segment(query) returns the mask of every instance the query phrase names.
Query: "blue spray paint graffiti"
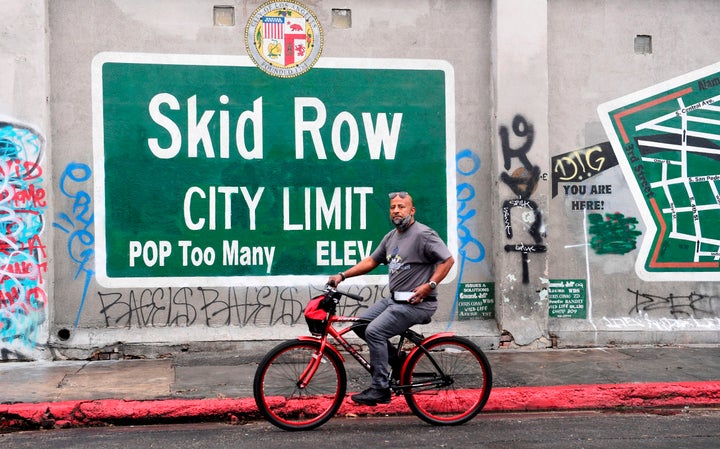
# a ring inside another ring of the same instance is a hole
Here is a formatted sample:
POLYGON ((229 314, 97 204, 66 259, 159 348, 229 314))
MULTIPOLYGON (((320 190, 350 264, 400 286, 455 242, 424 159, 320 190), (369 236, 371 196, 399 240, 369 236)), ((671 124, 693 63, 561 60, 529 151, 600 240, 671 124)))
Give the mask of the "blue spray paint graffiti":
MULTIPOLYGON (((472 208, 470 203, 476 196, 475 189, 470 183, 465 182, 457 185, 458 208, 457 213, 458 223, 457 228, 459 244, 460 267, 457 288, 454 303, 451 309, 448 326, 454 321, 462 280, 462 276, 464 271, 466 262, 477 263, 482 261, 485 256, 485 249, 481 242, 474 237, 468 225, 468 221, 476 216, 476 210, 472 208)), ((481 163, 480 158, 469 149, 464 149, 456 155, 456 171, 461 175, 466 177, 474 174, 479 170, 481 163)))
POLYGON ((32 348, 36 345, 40 326, 46 319, 47 295, 43 286, 43 272, 47 272, 46 249, 40 238, 44 225, 43 214, 47 207, 46 192, 42 185, 42 169, 39 164, 44 152, 45 139, 40 133, 27 126, 8 121, 0 121, 0 230, 0 316, 0 344, 17 345, 32 348))
POLYGON ((94 262, 94 236, 89 229, 94 221, 94 214, 91 209, 92 202, 89 194, 78 185, 89 180, 93 171, 85 164, 72 162, 68 165, 62 175, 60 181, 59 189, 64 196, 72 200, 72 211, 70 216, 66 212, 59 213, 59 222, 52 223, 54 227, 68 234, 67 250, 71 260, 78 264, 78 269, 74 276, 74 281, 82 276, 83 284, 83 291, 80 304, 74 324, 74 329, 77 328, 90 283, 94 274, 93 266, 94 262))
MULTIPOLYGON (((471 183, 458 183, 457 190, 457 196, 459 204, 457 213, 458 221, 457 227, 459 243, 459 251, 461 258, 461 268, 462 262, 467 261, 476 263, 483 261, 485 254, 485 249, 481 242, 473 236, 471 230, 467 227, 467 222, 476 215, 476 210, 471 208, 470 202, 476 197, 475 190, 471 183)), ((470 176, 476 173, 480 167, 480 160, 478 156, 466 148, 456 156, 457 172, 463 176, 470 176), (463 160, 470 163, 469 167, 464 168, 463 160)))

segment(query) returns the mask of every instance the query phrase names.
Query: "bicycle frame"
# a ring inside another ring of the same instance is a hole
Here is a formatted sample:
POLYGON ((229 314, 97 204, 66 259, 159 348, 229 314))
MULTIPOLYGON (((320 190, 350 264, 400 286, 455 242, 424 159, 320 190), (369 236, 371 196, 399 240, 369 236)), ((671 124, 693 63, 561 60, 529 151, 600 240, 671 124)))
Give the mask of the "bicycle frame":
POLYGON ((298 383, 299 388, 305 388, 309 383, 321 362, 322 356, 326 349, 330 349, 338 355, 344 363, 345 359, 343 356, 333 344, 328 341, 328 336, 330 336, 336 341, 364 368, 371 373, 371 365, 344 337, 345 334, 353 330, 353 326, 348 326, 337 330, 332 324, 339 323, 369 323, 369 320, 363 319, 359 317, 339 316, 329 314, 326 325, 325 331, 321 337, 309 336, 303 336, 299 337, 300 340, 315 341, 320 341, 320 346, 318 353, 314 354, 313 359, 300 376, 298 383))
MULTIPOLYGON (((345 359, 339 350, 328 339, 329 335, 364 368, 370 373, 372 369, 370 363, 347 340, 344 335, 354 329, 356 324, 367 324, 371 320, 350 316, 339 316, 329 313, 324 334, 320 337, 312 336, 300 336, 299 340, 314 341, 320 341, 320 348, 298 379, 298 387, 303 388, 307 386, 317 370, 326 349, 332 350, 345 363, 345 359), (340 329, 334 327, 334 323, 355 323, 340 329)), ((410 339, 415 346, 407 356, 406 360, 410 360, 415 351, 424 351, 435 368, 440 375, 437 379, 405 385, 391 385, 392 389, 397 392, 413 388, 434 387, 447 385, 451 382, 438 364, 423 345, 438 338, 455 335, 451 332, 442 332, 420 340, 422 336, 409 329, 400 335, 398 350, 400 351, 406 339, 410 339), (408 338, 413 335, 418 341, 408 338)), ((405 369, 404 363, 401 369, 401 377, 405 369)))

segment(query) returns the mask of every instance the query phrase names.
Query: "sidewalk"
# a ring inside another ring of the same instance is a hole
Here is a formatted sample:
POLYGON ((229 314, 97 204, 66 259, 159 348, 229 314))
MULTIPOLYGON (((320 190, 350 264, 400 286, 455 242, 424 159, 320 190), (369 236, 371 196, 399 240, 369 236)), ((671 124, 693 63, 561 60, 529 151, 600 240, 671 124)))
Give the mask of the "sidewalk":
MULTIPOLYGON (((179 353, 172 358, 148 360, 27 362, 0 363, 0 430, 45 428, 113 424, 117 425, 218 420, 239 422, 260 418, 252 396, 252 383, 257 361, 262 356, 237 358, 225 354, 179 353)), ((485 351, 493 369, 493 390, 484 412, 506 412, 556 410, 592 410, 626 408, 720 407, 720 346, 714 347, 644 347, 587 349, 501 350, 485 351)), ((348 402, 340 409, 339 415, 356 416, 375 414, 409 414, 402 397, 394 397, 391 404, 374 407, 356 406, 348 402)), ((348 392, 359 391, 367 386, 370 377, 352 359, 346 359, 349 382, 348 392)))

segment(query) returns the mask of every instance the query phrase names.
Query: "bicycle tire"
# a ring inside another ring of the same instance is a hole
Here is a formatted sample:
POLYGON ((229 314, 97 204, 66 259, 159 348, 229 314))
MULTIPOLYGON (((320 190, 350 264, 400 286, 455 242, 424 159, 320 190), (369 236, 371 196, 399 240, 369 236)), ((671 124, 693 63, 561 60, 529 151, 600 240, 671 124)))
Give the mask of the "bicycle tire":
MULTIPOLYGON (((434 425, 460 425, 475 417, 486 404, 492 388, 492 374, 490 365, 484 353, 476 345, 466 338, 455 336, 439 337, 423 345, 445 374, 452 379, 452 384, 445 386, 419 387, 408 388, 404 394, 406 402, 413 413, 424 421, 434 425)), ((419 349, 411 354, 406 363, 402 385, 411 385, 415 382, 422 382, 440 378, 440 374, 430 360, 428 354, 419 349)))
POLYGON ((254 377, 253 391, 256 404, 260 412, 269 422, 282 429, 291 431, 300 430, 308 430, 318 427, 326 422, 336 414, 344 399, 347 385, 346 373, 342 359, 333 351, 326 350, 320 365, 308 385, 304 389, 298 386, 299 375, 309 366, 320 346, 320 342, 304 340, 291 340, 280 344, 270 351, 259 364, 254 377))

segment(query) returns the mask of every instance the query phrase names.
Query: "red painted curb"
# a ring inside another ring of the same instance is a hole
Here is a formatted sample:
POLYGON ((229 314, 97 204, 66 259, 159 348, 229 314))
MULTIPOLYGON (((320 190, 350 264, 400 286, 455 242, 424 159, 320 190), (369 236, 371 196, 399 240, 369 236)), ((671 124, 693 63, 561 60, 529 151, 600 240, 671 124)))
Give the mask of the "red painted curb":
MULTIPOLYGON (((595 410, 629 408, 650 408, 695 406, 697 407, 720 406, 720 381, 703 381, 697 382, 618 384, 602 384, 558 386, 498 388, 493 389, 483 412, 556 411, 563 410, 595 410)), ((358 406, 348 400, 340 409, 339 414, 347 416, 378 414, 407 414, 411 412, 402 398, 395 397, 390 404, 376 407, 358 406)))
MULTIPOLYGON (((243 420, 258 419, 260 415, 252 398, 235 399, 180 399, 129 401, 115 399, 13 404, 0 404, 0 429, 70 427, 106 424, 133 424, 213 420, 243 420)), ((493 389, 483 412, 553 411, 564 410, 593 410, 627 408, 694 407, 720 406, 720 381, 699 382, 614 384, 500 388, 493 389)), ((355 405, 348 398, 339 411, 339 416, 363 416, 381 414, 403 415, 411 413, 402 397, 393 397, 391 404, 372 407, 355 405)))
POLYGON ((530 411, 553 410, 575 410, 629 408, 675 407, 692 406, 720 406, 720 381, 704 381, 700 382, 616 384, 578 385, 547 387, 533 387, 499 388, 493 390, 484 411, 530 411))

